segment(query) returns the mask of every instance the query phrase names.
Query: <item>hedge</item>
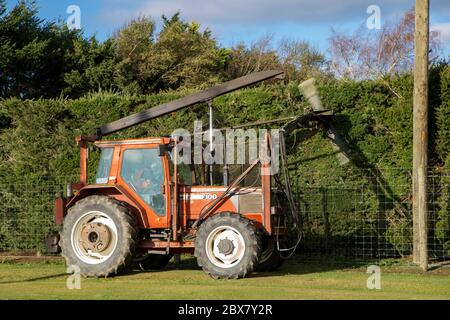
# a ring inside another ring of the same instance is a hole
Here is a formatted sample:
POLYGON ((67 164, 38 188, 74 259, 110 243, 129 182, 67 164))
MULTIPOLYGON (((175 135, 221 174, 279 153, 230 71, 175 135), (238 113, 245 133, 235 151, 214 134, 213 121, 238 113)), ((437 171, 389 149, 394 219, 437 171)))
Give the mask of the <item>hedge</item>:
MULTIPOLYGON (((352 149, 352 161, 346 165, 340 164, 322 131, 300 130, 288 138, 290 170, 301 210, 305 237, 302 249, 347 248, 350 240, 359 239, 381 242, 398 254, 408 254, 411 247, 410 182, 412 158, 412 100, 413 80, 410 74, 378 80, 355 81, 333 80, 318 85, 323 104, 336 113, 335 127, 352 149)), ((170 91, 148 96, 129 96, 108 92, 93 93, 78 99, 28 100, 9 99, 0 101, 0 200, 3 204, 0 208, 0 249, 18 249, 41 248, 42 235, 53 228, 51 200, 64 186, 64 182, 76 179, 78 172, 78 150, 74 142, 74 136, 89 134, 100 125, 188 94, 188 91, 170 91)), ((222 127, 255 121, 302 114, 308 105, 295 83, 279 84, 244 89, 215 99, 216 127, 222 127)), ((432 67, 430 79, 430 167, 439 169, 438 173, 448 171, 450 163, 450 67, 444 63, 432 67)), ((111 135, 110 139, 167 135, 177 128, 192 129, 194 119, 201 119, 207 124, 207 105, 198 105, 111 135)), ((448 178, 444 175, 439 180, 432 231, 440 246, 450 255, 450 215, 448 178)), ((96 153, 89 167, 94 172, 96 153)))

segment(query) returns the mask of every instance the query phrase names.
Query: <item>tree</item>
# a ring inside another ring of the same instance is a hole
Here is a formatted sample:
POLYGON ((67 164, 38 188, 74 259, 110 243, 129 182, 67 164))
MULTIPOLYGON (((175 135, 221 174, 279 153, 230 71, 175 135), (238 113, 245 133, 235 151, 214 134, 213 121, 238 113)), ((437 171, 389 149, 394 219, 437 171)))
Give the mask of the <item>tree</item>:
POLYGON ((80 39, 75 39, 73 51, 70 55, 70 64, 72 69, 64 73, 65 86, 62 91, 64 96, 75 97, 79 97, 89 92, 95 92, 101 90, 108 90, 119 91, 123 89, 123 83, 117 74, 117 69, 121 61, 116 54, 114 41, 110 39, 100 43, 93 37, 88 40, 80 39))
POLYGON ((228 78, 233 78, 245 75, 253 72, 257 72, 262 70, 277 69, 284 70, 287 80, 295 80, 299 81, 304 80, 310 77, 320 77, 326 75, 327 61, 324 55, 320 53, 318 49, 312 47, 308 42, 302 41, 283 39, 275 46, 271 36, 266 35, 254 42, 248 48, 243 42, 232 48, 230 59, 227 66, 226 71, 228 78))
MULTIPOLYGON (((413 65, 414 45, 414 8, 405 13, 401 19, 396 23, 391 22, 385 23, 381 30, 378 31, 370 30, 364 26, 360 27, 351 35, 340 34, 333 30, 333 34, 330 38, 330 43, 332 58, 331 69, 337 76, 352 79, 374 79, 396 74, 401 74, 410 71, 413 65)), ((431 57, 436 56, 436 52, 438 48, 437 32, 431 32, 430 37, 430 47, 433 52, 431 57)))
POLYGON ((145 17, 141 17, 131 21, 126 25, 115 33, 114 38, 116 48, 116 52, 120 61, 117 74, 123 87, 124 91, 135 92, 145 91, 148 80, 142 73, 140 69, 145 62, 146 53, 150 50, 154 42, 155 23, 152 19, 145 17))
POLYGON ((6 5, 5 0, 0 0, 0 17, 2 17, 6 12, 6 5))
POLYGON ((220 80, 220 75, 228 58, 228 51, 219 47, 208 29, 201 32, 199 23, 193 22, 187 23, 181 19, 178 12, 170 18, 163 16, 163 28, 157 36, 154 35, 154 22, 146 17, 135 20, 117 32, 115 36, 117 47, 117 53, 122 60, 120 73, 122 78, 138 85, 141 92, 145 93, 168 89, 175 89, 185 87, 193 87, 214 83, 220 80))
POLYGON ((241 43, 231 49, 230 59, 227 64, 226 72, 227 78, 232 79, 254 72, 272 69, 279 69, 280 65, 276 51, 271 48, 272 37, 267 35, 252 43, 249 48, 243 43, 241 43))
POLYGON ((319 78, 329 76, 328 67, 328 62, 323 54, 316 48, 312 46, 306 41, 299 41, 284 39, 279 42, 278 55, 282 66, 288 79, 302 81, 312 77, 319 78))
POLYGON ((45 97, 53 97, 59 95, 65 86, 64 74, 72 69, 71 53, 73 49, 74 42, 81 39, 80 31, 71 31, 65 26, 51 22, 47 22, 37 17, 37 10, 34 2, 20 1, 10 12, 6 12, 4 0, 2 2, 0 12, 0 97, 34 98, 45 97))

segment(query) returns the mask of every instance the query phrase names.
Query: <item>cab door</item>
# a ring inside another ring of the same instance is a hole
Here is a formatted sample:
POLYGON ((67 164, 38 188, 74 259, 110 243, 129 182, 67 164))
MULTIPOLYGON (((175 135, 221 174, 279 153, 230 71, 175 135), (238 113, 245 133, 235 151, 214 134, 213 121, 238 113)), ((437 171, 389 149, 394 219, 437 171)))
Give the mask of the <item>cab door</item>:
POLYGON ((159 151, 157 145, 146 146, 125 145, 121 147, 121 163, 119 169, 119 182, 129 191, 134 194, 142 206, 146 208, 148 220, 151 228, 169 228, 170 204, 170 193, 168 173, 168 159, 164 156, 159 156, 159 151))

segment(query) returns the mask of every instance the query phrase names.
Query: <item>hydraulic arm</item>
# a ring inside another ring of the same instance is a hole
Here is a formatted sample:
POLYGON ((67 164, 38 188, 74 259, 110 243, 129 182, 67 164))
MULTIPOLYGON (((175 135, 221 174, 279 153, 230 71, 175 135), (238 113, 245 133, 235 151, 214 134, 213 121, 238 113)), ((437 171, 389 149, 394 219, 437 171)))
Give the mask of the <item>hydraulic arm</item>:
POLYGON ((91 136, 92 139, 97 140, 101 139, 102 137, 127 128, 137 125, 141 123, 196 104, 210 101, 214 98, 239 89, 273 78, 282 78, 284 74, 282 71, 272 70, 250 74, 224 83, 223 83, 199 92, 187 96, 140 112, 123 118, 97 128, 95 132, 91 136))

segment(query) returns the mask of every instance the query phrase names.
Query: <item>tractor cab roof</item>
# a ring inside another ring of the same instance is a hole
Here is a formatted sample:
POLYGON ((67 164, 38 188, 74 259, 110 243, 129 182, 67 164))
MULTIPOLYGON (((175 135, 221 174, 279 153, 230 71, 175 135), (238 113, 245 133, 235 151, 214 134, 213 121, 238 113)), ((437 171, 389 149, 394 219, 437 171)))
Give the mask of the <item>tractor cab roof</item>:
POLYGON ((110 147, 118 145, 135 145, 158 144, 158 145, 162 144, 166 145, 170 143, 172 139, 168 137, 149 137, 145 138, 134 139, 118 140, 100 140, 93 142, 96 146, 101 148, 106 147, 110 147))

